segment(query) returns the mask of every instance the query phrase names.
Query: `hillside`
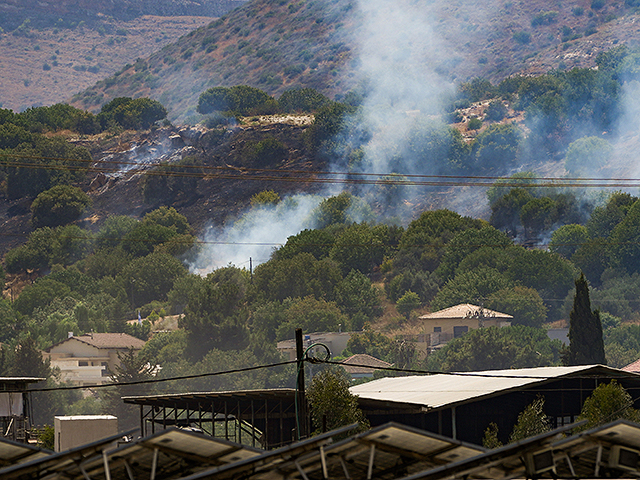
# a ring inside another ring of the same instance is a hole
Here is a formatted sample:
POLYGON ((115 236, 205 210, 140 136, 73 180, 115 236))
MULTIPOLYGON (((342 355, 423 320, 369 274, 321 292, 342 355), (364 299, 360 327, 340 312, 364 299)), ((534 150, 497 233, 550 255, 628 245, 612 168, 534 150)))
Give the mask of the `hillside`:
POLYGON ((97 26, 107 17, 122 20, 128 20, 145 15, 168 16, 201 16, 218 17, 241 4, 245 0, 112 0, 108 2, 101 2, 94 0, 60 0, 52 1, 30 0, 1 0, 0 5, 0 27, 7 31, 11 31, 21 26, 38 28, 55 27, 59 28, 74 27, 81 22, 97 26))
POLYGON ((354 0, 318 1, 254 0, 231 12, 221 19, 195 31, 74 97, 73 102, 76 106, 95 109, 107 100, 119 96, 149 96, 162 102, 170 110, 172 119, 193 118, 198 95, 209 86, 249 84, 276 95, 291 87, 313 87, 330 96, 341 95, 371 79, 373 62, 393 69, 392 61, 399 60, 398 52, 412 62, 428 65, 431 74, 447 81, 463 81, 479 76, 496 81, 517 73, 536 74, 555 68, 593 67, 596 54, 620 43, 637 44, 639 29, 635 24, 639 17, 623 1, 593 2, 574 0, 561 3, 545 1, 519 2, 496 0, 471 6, 461 0, 434 3, 423 1, 400 4, 390 13, 385 10, 384 2, 360 3, 354 0), (377 58, 372 59, 368 48, 375 44, 377 58))
POLYGON ((48 27, 39 29, 31 28, 0 35, 0 107, 20 111, 34 106, 49 105, 65 101, 75 92, 92 86, 99 80, 114 73, 124 65, 142 56, 149 55, 166 44, 171 43, 192 30, 211 21, 211 17, 166 17, 146 15, 128 20, 119 20, 104 17, 98 25, 88 25, 65 28, 48 27))

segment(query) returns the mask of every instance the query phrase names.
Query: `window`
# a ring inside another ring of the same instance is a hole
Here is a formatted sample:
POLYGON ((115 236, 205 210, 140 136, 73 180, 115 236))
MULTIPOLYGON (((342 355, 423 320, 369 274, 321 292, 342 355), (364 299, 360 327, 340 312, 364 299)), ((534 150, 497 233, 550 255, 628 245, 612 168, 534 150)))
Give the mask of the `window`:
POLYGON ((78 364, 78 366, 83 367, 88 366, 88 362, 86 361, 79 361, 78 364))
POLYGON ((556 417, 556 428, 574 423, 573 418, 573 416, 563 416, 559 417, 556 417))
POLYGON ((468 326, 454 326, 454 338, 457 338, 468 332, 468 326))
POLYGON ((434 327, 434 333, 438 333, 442 331, 442 329, 441 331, 442 327, 434 327))

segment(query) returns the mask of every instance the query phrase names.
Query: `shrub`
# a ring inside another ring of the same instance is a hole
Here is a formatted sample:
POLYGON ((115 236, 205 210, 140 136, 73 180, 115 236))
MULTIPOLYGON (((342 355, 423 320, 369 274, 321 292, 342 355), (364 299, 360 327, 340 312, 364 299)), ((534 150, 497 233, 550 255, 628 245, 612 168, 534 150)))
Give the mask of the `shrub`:
POLYGON ((77 219, 87 207, 91 206, 91 200, 80 188, 64 185, 58 185, 39 194, 33 202, 31 206, 32 217, 31 221, 34 228, 38 228, 46 226, 55 226, 67 224, 77 219))
POLYGON ((471 130, 478 130, 482 127, 483 123, 479 118, 473 118, 471 119, 470 119, 467 125, 468 129, 471 130))
POLYGON ((531 41, 531 34, 525 31, 518 31, 520 32, 515 32, 512 37, 514 41, 515 41, 519 44, 524 45, 529 44, 531 41))

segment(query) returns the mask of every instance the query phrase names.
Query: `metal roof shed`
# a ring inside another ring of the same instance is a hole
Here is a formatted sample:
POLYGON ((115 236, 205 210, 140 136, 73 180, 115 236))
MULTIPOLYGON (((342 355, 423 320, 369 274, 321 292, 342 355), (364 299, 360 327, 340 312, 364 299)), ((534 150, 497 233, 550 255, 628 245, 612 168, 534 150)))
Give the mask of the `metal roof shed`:
MULTIPOLYGON (((579 414, 584 401, 600 383, 616 380, 629 391, 634 398, 639 398, 640 388, 640 375, 600 365, 587 365, 568 367, 548 367, 521 369, 386 378, 352 387, 351 392, 359 396, 359 403, 373 426, 394 421, 480 445, 485 430, 491 422, 497 423, 503 442, 517 419, 517 415, 540 394, 546 398, 545 410, 556 427, 572 423, 579 414)), ((640 406, 639 399, 635 407, 640 406)))
POLYGON ((122 397, 124 403, 140 405, 140 428, 143 436, 168 427, 197 427, 210 436, 267 449, 289 444, 296 439, 295 389, 271 389, 221 392, 197 392, 176 394, 122 397))

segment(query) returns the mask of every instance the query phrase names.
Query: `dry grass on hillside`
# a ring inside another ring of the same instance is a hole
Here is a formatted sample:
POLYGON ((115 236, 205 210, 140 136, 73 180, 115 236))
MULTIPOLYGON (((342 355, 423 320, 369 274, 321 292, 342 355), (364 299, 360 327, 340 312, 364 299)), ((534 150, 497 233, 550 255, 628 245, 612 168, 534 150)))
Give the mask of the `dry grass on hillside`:
POLYGON ((98 81, 113 74, 125 65, 150 54, 191 31, 212 21, 211 17, 167 17, 145 16, 129 21, 105 21, 107 28, 99 31, 87 28, 30 30, 26 35, 0 34, 0 103, 1 107, 19 111, 32 106, 48 105, 66 101, 74 94, 93 85, 98 81))

